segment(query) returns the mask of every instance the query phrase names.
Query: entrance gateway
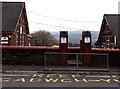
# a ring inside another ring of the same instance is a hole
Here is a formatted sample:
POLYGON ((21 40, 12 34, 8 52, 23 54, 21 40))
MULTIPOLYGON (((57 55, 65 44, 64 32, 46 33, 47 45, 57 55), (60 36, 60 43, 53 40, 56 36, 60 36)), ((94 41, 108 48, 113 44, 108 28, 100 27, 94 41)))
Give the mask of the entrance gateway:
POLYGON ((109 70, 109 63, 108 54, 94 53, 91 52, 91 35, 90 31, 83 31, 82 34, 82 40, 80 40, 80 53, 72 53, 68 52, 68 32, 66 31, 60 31, 60 48, 59 46, 60 52, 46 52, 45 55, 45 67, 46 69, 55 70, 109 70))

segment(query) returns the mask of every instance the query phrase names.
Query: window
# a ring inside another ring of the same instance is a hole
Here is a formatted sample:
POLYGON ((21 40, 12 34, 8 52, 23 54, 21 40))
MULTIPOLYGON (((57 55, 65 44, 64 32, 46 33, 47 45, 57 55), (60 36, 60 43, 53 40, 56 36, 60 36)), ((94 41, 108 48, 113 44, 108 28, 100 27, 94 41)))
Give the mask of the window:
POLYGON ((23 46, 23 42, 22 44, 23 38, 22 39, 23 35, 23 33, 22 35, 23 31, 23 27, 21 25, 20 30, 20 46, 23 46))
POLYGON ((18 46, 18 33, 16 33, 16 46, 18 46))
POLYGON ((23 28, 21 26, 20 28, 20 34, 22 34, 22 32, 23 28))

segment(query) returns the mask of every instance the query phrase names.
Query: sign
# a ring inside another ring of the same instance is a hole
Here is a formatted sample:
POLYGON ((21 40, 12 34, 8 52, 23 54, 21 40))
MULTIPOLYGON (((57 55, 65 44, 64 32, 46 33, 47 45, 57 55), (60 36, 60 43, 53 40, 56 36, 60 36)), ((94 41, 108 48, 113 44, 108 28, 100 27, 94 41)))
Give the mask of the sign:
POLYGON ((8 39, 9 41, 8 37, 1 37, 1 44, 8 44, 8 39))
POLYGON ((1 41, 6 40, 8 40, 8 37, 1 37, 1 41))
POLYGON ((66 37, 62 37, 61 39, 61 43, 67 43, 66 37))
POLYGON ((6 42, 1 42, 1 44, 8 44, 8 41, 4 41, 6 42))
POLYGON ((85 43, 90 43, 90 37, 85 37, 85 43))

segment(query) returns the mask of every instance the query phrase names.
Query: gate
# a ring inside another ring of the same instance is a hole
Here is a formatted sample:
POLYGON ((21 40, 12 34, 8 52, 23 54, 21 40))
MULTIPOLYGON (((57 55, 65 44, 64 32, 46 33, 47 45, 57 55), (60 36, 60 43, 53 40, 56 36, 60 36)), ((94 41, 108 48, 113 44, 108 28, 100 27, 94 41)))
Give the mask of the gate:
POLYGON ((109 63, 108 54, 91 53, 67 53, 51 52, 46 52, 45 55, 45 69, 48 70, 109 70, 109 63), (61 61, 61 57, 66 60, 66 64, 63 64, 59 61, 61 61))

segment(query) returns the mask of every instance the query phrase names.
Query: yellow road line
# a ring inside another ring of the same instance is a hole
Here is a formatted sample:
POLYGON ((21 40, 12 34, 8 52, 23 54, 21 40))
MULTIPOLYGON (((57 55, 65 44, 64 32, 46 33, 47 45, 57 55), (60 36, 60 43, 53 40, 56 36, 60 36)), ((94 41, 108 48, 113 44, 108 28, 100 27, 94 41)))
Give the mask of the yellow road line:
POLYGON ((110 78, 112 76, 84 76, 87 77, 103 77, 110 78))
POLYGON ((30 75, 13 75, 9 74, 11 75, 5 74, 4 75, 0 75, 1 76, 32 76, 30 75))

